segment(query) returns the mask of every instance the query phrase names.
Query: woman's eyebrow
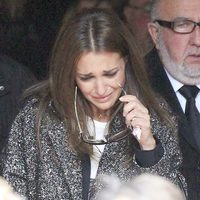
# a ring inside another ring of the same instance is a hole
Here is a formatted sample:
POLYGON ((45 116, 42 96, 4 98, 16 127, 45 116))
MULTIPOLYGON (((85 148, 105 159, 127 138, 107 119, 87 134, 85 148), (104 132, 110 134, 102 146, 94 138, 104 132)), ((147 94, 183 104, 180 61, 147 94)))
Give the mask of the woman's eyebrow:
POLYGON ((78 72, 76 73, 80 76, 92 76, 94 74, 90 72, 89 73, 85 73, 84 74, 82 73, 78 73, 78 72))
POLYGON ((115 67, 109 70, 103 70, 103 73, 109 73, 114 72, 119 69, 119 66, 118 66, 116 67, 115 67))
MULTIPOLYGON (((103 70, 103 73, 111 73, 117 70, 119 67, 117 67, 119 66, 115 67, 109 70, 103 70)), ((77 72, 78 75, 81 76, 91 76, 94 74, 92 72, 86 73, 81 73, 77 72)))

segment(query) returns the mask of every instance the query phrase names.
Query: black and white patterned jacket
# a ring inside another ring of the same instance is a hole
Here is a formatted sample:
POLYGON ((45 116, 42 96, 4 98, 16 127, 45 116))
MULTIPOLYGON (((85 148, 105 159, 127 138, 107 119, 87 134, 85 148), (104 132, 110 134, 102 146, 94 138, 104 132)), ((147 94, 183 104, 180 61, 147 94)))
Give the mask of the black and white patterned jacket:
MULTIPOLYGON (((63 122, 61 122, 55 117, 46 112, 41 127, 40 142, 41 146, 40 159, 38 159, 37 144, 37 137, 35 131, 35 113, 37 109, 37 100, 32 98, 18 115, 14 122, 11 130, 7 152, 7 158, 5 161, 5 167, 3 176, 10 182, 19 193, 27 197, 28 200, 45 200, 82 200, 82 168, 81 161, 77 155, 70 146, 68 139, 69 133, 64 126, 63 122)), ((97 176, 101 174, 115 174, 124 181, 128 180, 139 174, 146 172, 154 173, 168 178, 177 184, 185 186, 184 179, 179 172, 179 167, 182 161, 179 149, 173 132, 160 122, 156 116, 152 114, 151 119, 152 131, 162 146, 164 152, 159 161, 152 166, 148 167, 140 167, 135 158, 133 144, 129 138, 106 145, 102 156, 99 165, 97 176), (126 161, 131 158, 130 162, 126 161)), ((101 186, 98 181, 94 181, 91 185, 90 190, 90 195, 91 199, 95 199, 96 195, 99 191, 101 186)))

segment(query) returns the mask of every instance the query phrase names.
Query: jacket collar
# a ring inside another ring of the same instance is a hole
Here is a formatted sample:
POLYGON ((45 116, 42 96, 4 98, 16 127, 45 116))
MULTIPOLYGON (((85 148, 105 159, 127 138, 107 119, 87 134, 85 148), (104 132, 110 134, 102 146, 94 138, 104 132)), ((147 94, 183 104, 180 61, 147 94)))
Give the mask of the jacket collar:
POLYGON ((173 112, 177 115, 179 123, 179 132, 185 139, 188 143, 200 153, 200 150, 196 145, 195 139, 193 137, 190 132, 185 115, 183 111, 175 93, 168 77, 165 70, 164 70, 163 66, 156 49, 154 48, 153 50, 149 52, 145 58, 147 70, 150 76, 150 80, 153 88, 157 92, 166 99, 166 100, 173 112))

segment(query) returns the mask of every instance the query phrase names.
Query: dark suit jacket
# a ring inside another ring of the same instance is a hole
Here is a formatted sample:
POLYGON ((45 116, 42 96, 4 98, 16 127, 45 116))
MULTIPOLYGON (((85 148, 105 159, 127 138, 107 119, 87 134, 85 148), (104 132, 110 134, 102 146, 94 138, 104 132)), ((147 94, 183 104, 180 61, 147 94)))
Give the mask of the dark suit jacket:
POLYGON ((0 55, 0 155, 2 151, 7 142, 8 135, 12 122, 17 114, 20 106, 20 99, 24 89, 31 85, 36 80, 29 70, 28 71, 25 67, 8 57, 3 55, 0 55))
POLYGON ((160 60, 156 49, 154 49, 145 57, 147 70, 152 86, 155 91, 163 96, 170 106, 173 112, 177 115, 179 123, 179 142, 183 156, 182 172, 185 177, 188 184, 188 200, 200 200, 200 150, 196 144, 196 142, 191 133, 188 125, 186 119, 185 115, 183 111, 175 93, 166 73, 160 60))

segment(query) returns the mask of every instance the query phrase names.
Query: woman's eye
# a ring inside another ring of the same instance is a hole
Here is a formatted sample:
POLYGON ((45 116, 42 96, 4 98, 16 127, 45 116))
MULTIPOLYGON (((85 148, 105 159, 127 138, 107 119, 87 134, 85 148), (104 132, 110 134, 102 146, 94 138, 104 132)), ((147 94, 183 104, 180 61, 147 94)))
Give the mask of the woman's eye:
POLYGON ((87 81, 93 78, 91 77, 79 77, 81 81, 87 81))
POLYGON ((118 72, 113 72, 111 73, 106 73, 105 76, 110 77, 114 77, 117 73, 118 72))

